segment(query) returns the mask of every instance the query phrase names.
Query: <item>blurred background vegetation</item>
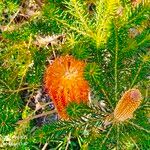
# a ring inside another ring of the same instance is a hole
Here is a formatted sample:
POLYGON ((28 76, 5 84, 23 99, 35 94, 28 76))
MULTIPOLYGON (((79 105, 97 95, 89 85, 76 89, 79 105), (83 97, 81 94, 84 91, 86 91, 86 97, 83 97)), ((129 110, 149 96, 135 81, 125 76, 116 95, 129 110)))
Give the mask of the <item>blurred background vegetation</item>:
POLYGON ((110 149, 116 150, 121 149, 132 150, 136 149, 145 150, 150 149, 150 100, 150 48, 149 21, 150 6, 148 0, 100 0, 11 0, 2 0, 0 3, 0 82, 0 149, 16 149, 20 150, 45 149, 83 149, 87 150, 110 149), (67 54, 72 55, 77 59, 87 62, 84 75, 91 87, 91 96, 92 106, 78 106, 74 104, 68 107, 68 113, 79 117, 71 116, 75 119, 68 121, 53 119, 47 115, 48 123, 43 120, 44 115, 50 108, 45 107, 51 101, 43 90, 43 78, 44 72, 48 64, 52 62, 55 58, 67 54), (114 108, 124 92, 131 88, 139 88, 143 97, 142 103, 131 120, 124 123, 109 126, 104 130, 102 128, 105 116, 113 112, 114 108), (43 116, 36 119, 32 118, 39 114, 43 114, 43 116), (17 122, 30 117, 30 119, 24 122, 17 122), (73 110, 76 110, 74 115, 73 110))

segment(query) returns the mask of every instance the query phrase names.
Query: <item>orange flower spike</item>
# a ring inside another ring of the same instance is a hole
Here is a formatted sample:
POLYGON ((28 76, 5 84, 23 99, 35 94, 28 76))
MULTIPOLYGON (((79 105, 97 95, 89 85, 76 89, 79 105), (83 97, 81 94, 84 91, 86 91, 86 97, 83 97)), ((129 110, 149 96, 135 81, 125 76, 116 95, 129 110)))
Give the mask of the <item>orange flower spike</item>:
POLYGON ((133 115, 134 111, 138 108, 141 102, 142 97, 140 91, 137 89, 131 89, 127 91, 123 94, 123 95, 121 99, 119 101, 114 111, 114 120, 117 121, 124 121, 128 119, 133 117, 133 115))
POLYGON ((71 102, 75 102, 79 104, 79 103, 83 102, 84 103, 88 103, 88 97, 89 87, 88 82, 84 79, 83 74, 85 63, 81 61, 77 60, 71 56, 66 55, 68 56, 63 56, 55 59, 53 63, 47 68, 45 75, 45 87, 47 90, 54 103, 55 106, 61 118, 66 119, 68 118, 66 111, 66 109, 67 105, 71 102))

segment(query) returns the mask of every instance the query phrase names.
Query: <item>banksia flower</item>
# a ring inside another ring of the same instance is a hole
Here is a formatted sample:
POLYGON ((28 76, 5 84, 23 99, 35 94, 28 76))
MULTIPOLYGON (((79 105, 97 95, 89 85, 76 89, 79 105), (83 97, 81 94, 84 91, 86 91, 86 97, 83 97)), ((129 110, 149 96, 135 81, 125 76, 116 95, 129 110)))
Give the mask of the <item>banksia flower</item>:
POLYGON ((63 56, 55 59, 53 63, 47 68, 45 75, 45 87, 47 90, 54 103, 59 115, 60 115, 61 118, 66 119, 68 118, 66 111, 66 108, 70 102, 81 103, 88 103, 88 97, 89 87, 88 82, 84 79, 83 74, 85 63, 81 61, 77 60, 71 56, 66 55, 68 56, 63 56))
POLYGON ((127 91, 123 94, 123 95, 121 99, 119 101, 114 111, 114 120, 117 121, 125 121, 127 119, 132 118, 133 114, 133 112, 137 109, 141 102, 142 97, 140 91, 137 89, 131 89, 127 91))

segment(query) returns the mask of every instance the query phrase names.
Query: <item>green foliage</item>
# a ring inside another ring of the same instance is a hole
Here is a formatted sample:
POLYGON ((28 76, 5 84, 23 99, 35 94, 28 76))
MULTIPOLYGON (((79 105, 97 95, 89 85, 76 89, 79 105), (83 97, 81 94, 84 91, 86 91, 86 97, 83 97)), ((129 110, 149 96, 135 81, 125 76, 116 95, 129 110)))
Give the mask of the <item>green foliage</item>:
MULTIPOLYGON (((4 0, 4 2, 0 2, 0 30, 0 55, 1 63, 0 72, 0 128, 0 148, 9 149, 42 149, 47 144, 47 149, 81 149, 86 150, 125 149, 130 150, 139 149, 144 150, 149 149, 150 133, 149 119, 150 115, 149 91, 150 57, 149 49, 150 45, 149 26, 149 6, 147 0, 135 6, 128 0, 122 0, 118 1, 114 0, 66 0, 62 1, 58 0, 48 0, 35 11, 36 13, 24 19, 20 22, 13 19, 14 16, 18 17, 20 7, 25 1, 13 0, 4 0), (67 54, 72 55, 76 58, 86 62, 86 66, 84 72, 84 77, 88 82, 91 89, 89 98, 91 102, 88 106, 83 105, 71 104, 66 108, 70 118, 69 120, 59 120, 41 127, 37 127, 34 119, 18 124, 19 120, 34 116, 36 110, 28 110, 28 101, 32 99, 36 89, 43 85, 43 78, 45 69, 49 61, 60 55, 65 55, 67 54), (115 107, 124 92, 132 88, 137 88, 141 91, 143 99, 141 104, 134 114, 132 119, 119 123, 112 123, 105 125, 107 116, 112 115, 115 107), (65 41, 60 44, 50 42, 42 45, 42 40, 38 42, 38 37, 52 37, 52 35, 64 35, 65 41), (28 90, 29 96, 22 99, 20 93, 28 90), (13 144, 4 144, 7 138, 11 139, 13 144)), ((30 6, 37 6, 34 1, 30 0, 30 6)))
POLYGON ((60 141, 59 142, 59 147, 64 148, 67 144, 66 137, 69 136, 70 136, 71 140, 70 138, 69 140, 73 141, 74 138, 81 140, 83 137, 90 140, 95 139, 98 135, 101 130, 101 126, 102 122, 101 122, 103 115, 101 118, 100 116, 102 112, 96 107, 91 107, 91 108, 82 104, 80 105, 78 105, 74 103, 73 103, 68 106, 67 110, 71 117, 71 119, 67 121, 60 121, 62 120, 52 123, 53 124, 43 126, 41 129, 36 131, 34 136, 32 140, 32 137, 31 140, 32 142, 34 138, 35 139, 37 140, 34 142, 38 142, 40 139, 40 142, 44 144, 47 141, 51 143, 60 141), (97 112, 96 114, 94 113, 97 112), (82 112, 82 117, 81 115, 82 112), (88 136, 91 135, 93 136, 88 136))

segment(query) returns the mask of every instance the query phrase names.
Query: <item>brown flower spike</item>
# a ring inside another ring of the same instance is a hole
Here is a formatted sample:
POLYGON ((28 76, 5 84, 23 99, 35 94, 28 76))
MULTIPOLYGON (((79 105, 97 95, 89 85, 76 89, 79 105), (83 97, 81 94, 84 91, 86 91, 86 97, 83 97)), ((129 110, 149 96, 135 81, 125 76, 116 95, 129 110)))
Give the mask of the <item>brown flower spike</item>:
POLYGON ((121 99, 119 101, 114 111, 114 120, 117 121, 124 121, 128 119, 133 117, 133 115, 134 111, 138 108, 141 102, 142 97, 140 91, 137 89, 131 89, 127 91, 123 94, 123 95, 121 99))
POLYGON ((84 79, 83 74, 85 63, 82 61, 77 60, 71 56, 70 56, 66 55, 68 56, 63 56, 55 59, 53 63, 47 68, 45 75, 45 87, 53 101, 56 108, 60 117, 67 120, 68 116, 66 112, 66 108, 70 102, 81 103, 88 103, 88 100, 89 86, 86 80, 84 79))

